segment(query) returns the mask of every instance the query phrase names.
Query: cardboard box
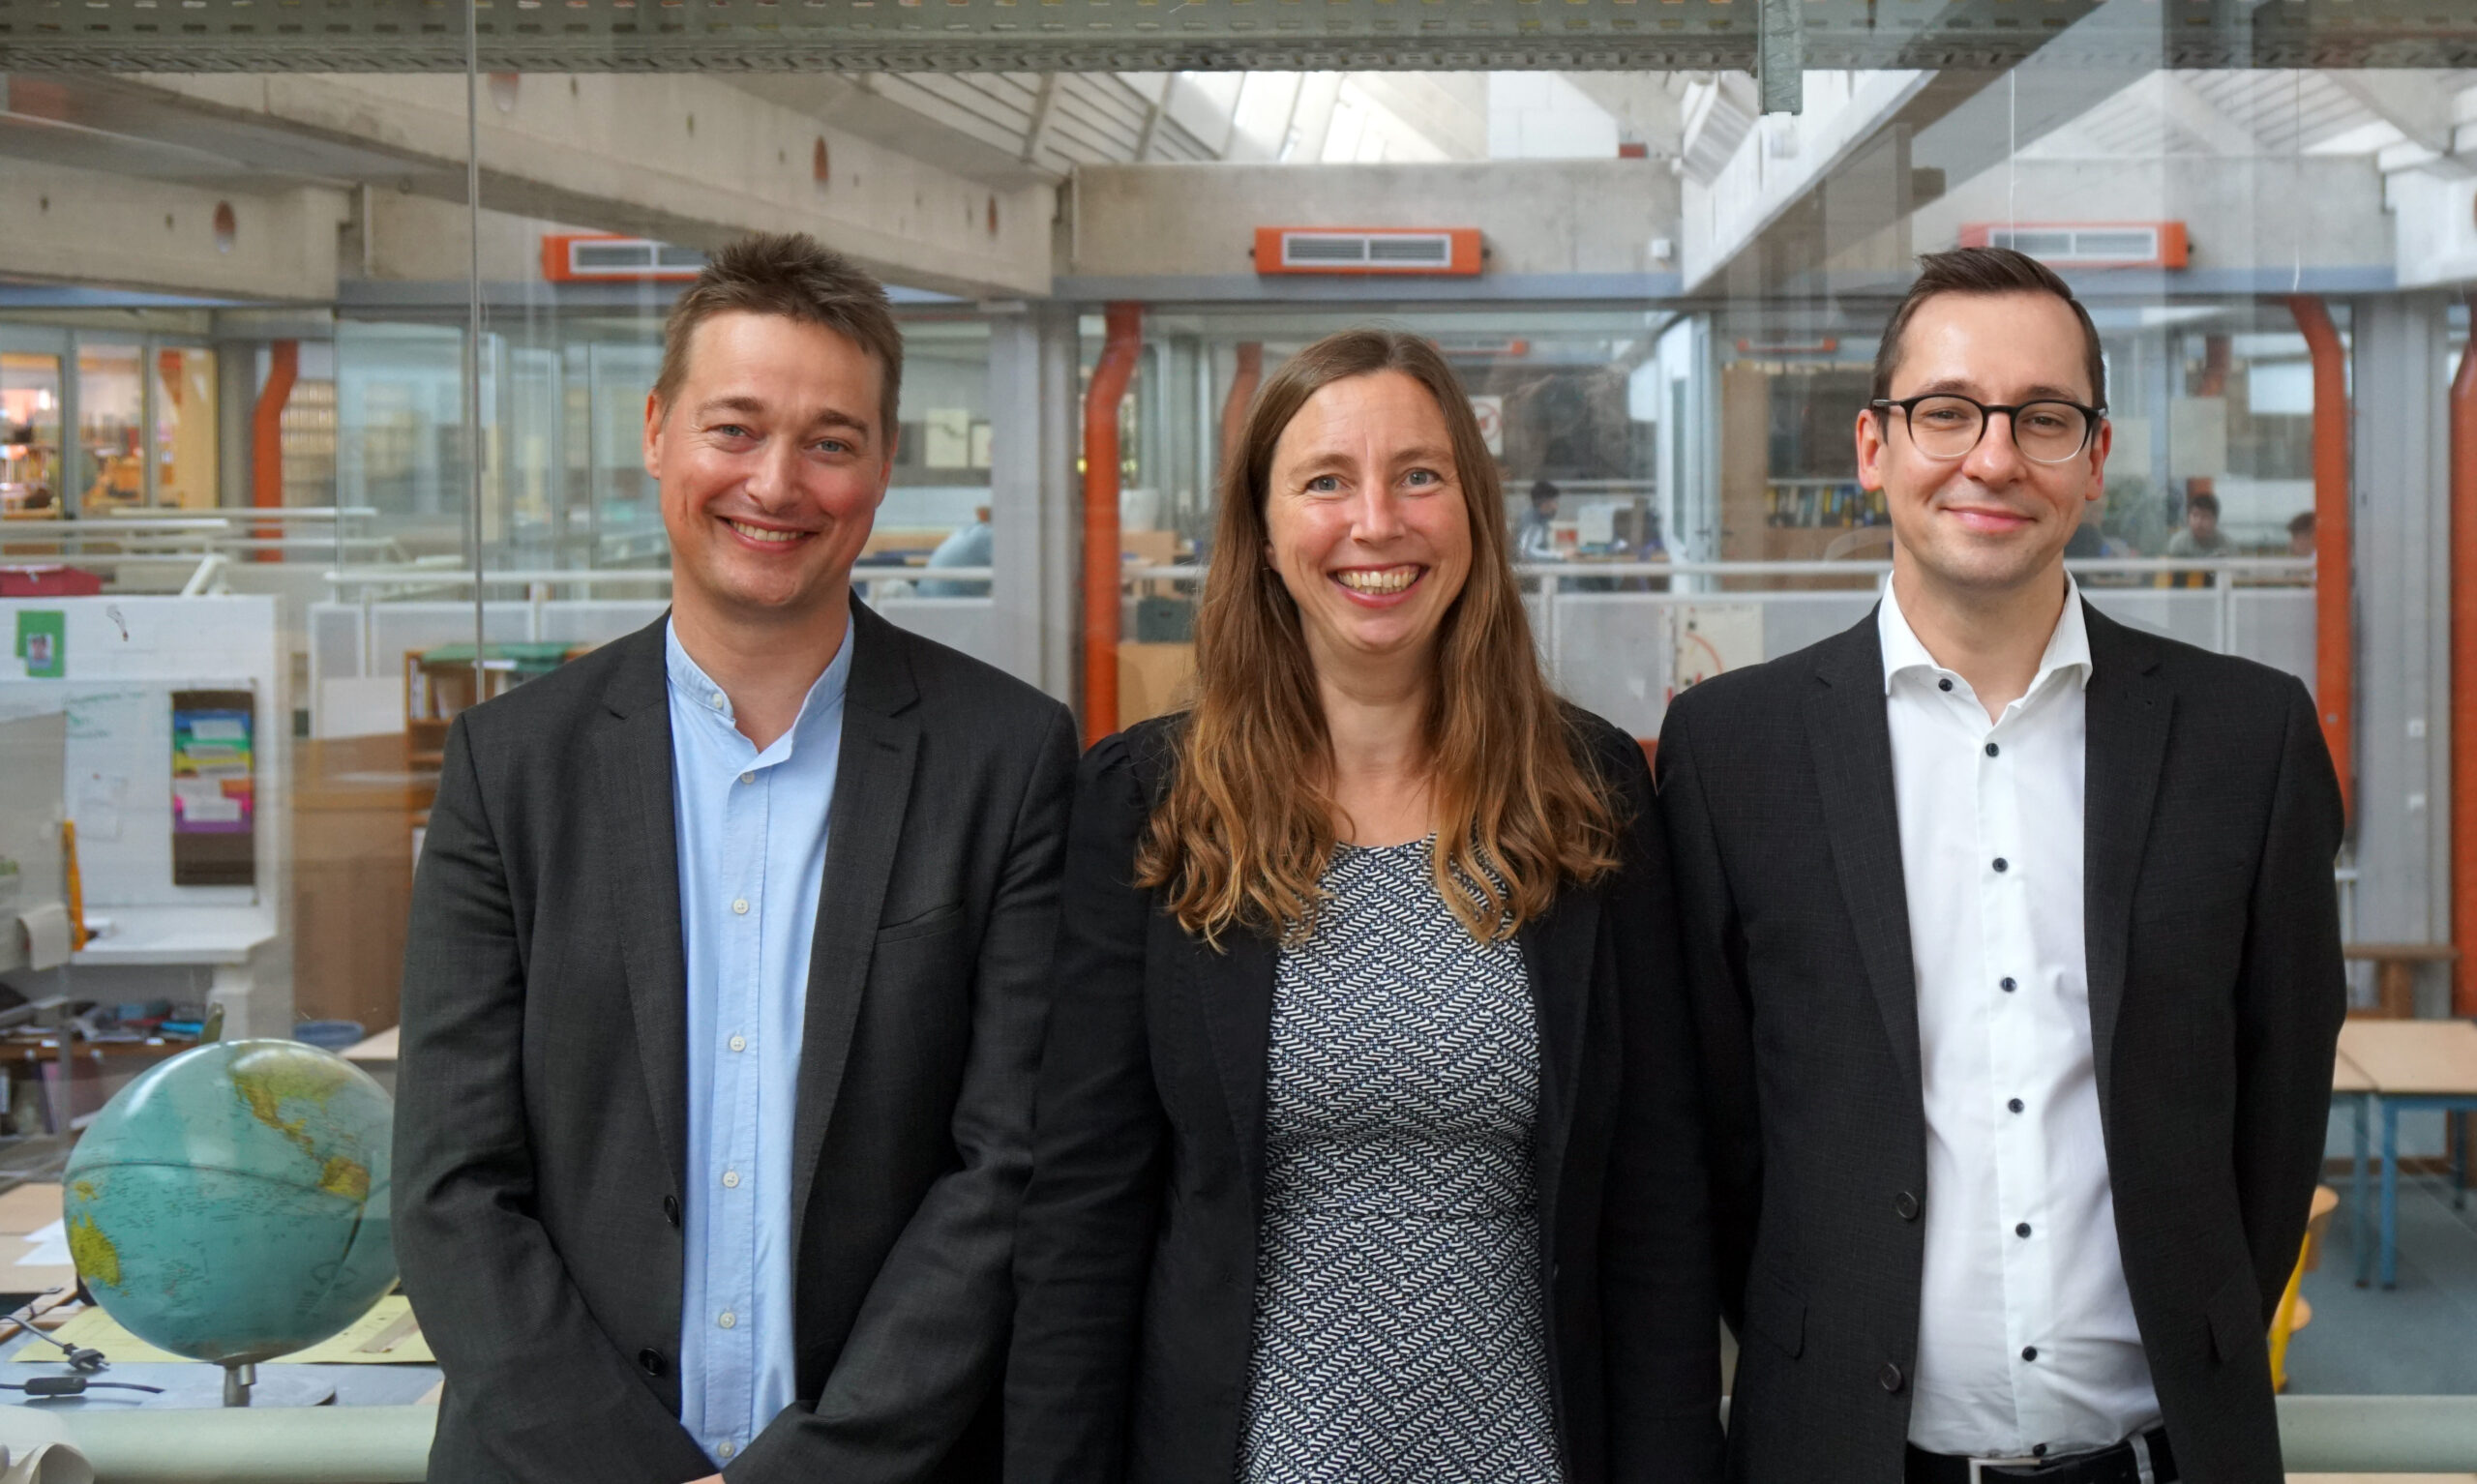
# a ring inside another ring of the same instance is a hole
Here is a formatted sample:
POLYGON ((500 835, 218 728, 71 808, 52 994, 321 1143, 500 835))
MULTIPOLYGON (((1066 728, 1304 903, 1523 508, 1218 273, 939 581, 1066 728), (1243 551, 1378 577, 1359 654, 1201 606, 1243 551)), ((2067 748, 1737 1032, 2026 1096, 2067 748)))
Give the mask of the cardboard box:
POLYGON ((1134 723, 1177 709, 1190 700, 1189 686, 1194 670, 1194 645, 1182 643, 1142 643, 1129 641, 1119 644, 1119 696, 1118 726, 1122 728, 1134 723))

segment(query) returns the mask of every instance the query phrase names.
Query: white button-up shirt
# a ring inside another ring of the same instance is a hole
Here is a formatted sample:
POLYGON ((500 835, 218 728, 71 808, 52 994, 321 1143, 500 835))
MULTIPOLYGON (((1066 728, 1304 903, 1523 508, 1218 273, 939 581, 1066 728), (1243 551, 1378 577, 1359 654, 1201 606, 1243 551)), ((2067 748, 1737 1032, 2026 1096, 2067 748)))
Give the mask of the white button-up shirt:
POLYGON ((2066 1453, 2112 1444, 2159 1420, 2158 1403, 2122 1269, 2098 1099, 2084 945, 2085 689, 2092 665, 2077 586, 2068 577, 2065 606, 2028 690, 1993 723, 1961 675, 1938 666, 1913 632, 1887 582, 1878 621, 1916 989, 1927 1148, 1922 1304, 1909 1439, 1930 1453, 1989 1457, 2066 1453))

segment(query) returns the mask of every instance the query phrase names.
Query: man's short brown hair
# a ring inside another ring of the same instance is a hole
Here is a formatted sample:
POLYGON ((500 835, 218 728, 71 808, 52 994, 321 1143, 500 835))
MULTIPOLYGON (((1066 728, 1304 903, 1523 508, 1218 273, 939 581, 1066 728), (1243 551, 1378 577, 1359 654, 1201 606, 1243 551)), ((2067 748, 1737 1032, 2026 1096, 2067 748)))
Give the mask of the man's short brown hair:
POLYGON ((849 259, 803 233, 754 233, 716 252, 673 306, 665 323, 663 359, 653 394, 667 410, 686 376, 695 329, 716 314, 734 312, 779 315, 840 333, 877 360, 882 372, 880 446, 889 443, 896 430, 904 343, 882 284, 849 259))
POLYGON ((1954 293, 1986 295, 2028 292, 2052 294, 2071 307, 2084 336, 2085 368, 2093 405, 2106 405, 2104 365, 2100 339, 2089 314, 2061 277, 2036 259, 2012 249, 1974 247, 1920 255, 1921 273, 1895 310, 1883 334, 1874 362, 1871 398, 1881 400, 1892 397, 1892 383, 1899 364, 1902 337, 1920 306, 1935 296, 1954 293))

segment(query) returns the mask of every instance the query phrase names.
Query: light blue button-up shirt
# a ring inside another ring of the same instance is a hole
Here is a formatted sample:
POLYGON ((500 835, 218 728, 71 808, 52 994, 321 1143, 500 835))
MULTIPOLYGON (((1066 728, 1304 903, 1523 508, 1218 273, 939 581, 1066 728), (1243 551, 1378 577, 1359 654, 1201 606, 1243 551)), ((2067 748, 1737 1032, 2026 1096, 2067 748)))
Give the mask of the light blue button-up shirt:
POLYGON ((849 626, 836 656, 812 688, 792 727, 761 753, 736 727, 731 699, 695 665, 669 627, 666 639, 682 934, 687 969, 688 1107, 680 1371, 682 1424, 718 1465, 730 1462, 794 1398, 791 1143, 811 947, 826 855, 829 811, 837 775, 852 635, 849 626))

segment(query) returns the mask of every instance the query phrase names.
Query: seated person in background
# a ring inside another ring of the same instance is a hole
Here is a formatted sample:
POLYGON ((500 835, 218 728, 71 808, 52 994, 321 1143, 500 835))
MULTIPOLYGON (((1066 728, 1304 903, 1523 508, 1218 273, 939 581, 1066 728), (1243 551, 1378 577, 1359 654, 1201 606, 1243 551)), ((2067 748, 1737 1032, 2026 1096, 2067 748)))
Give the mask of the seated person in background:
POLYGON ((1555 544, 1552 523, 1558 515, 1560 491, 1552 482, 1543 478, 1535 482, 1530 490, 1531 507, 1522 519, 1517 537, 1515 558, 1517 562, 1550 562, 1563 560, 1565 555, 1555 544))
POLYGON ((429 1477, 457 1484, 682 1484, 694 1480, 985 1484, 998 1478, 995 1393, 1009 1318, 1011 1242, 1023 1185, 1076 737, 1064 708, 1000 671, 893 626, 851 598, 849 580, 891 475, 903 341, 880 284, 805 235, 757 235, 718 252, 671 312, 642 443, 671 548, 674 605, 664 618, 455 719, 412 895, 395 1146, 396 1239, 404 1280, 446 1376, 429 1477))
MULTIPOLYGON (((993 547, 989 506, 976 507, 973 521, 953 531, 933 550, 926 563, 932 569, 948 567, 984 568, 990 565, 993 547)), ((955 580, 929 579, 917 582, 917 594, 926 597, 986 597, 991 585, 985 580, 955 580)))
POLYGON ((2289 555, 2297 557, 2313 557, 2315 553, 2315 513, 2309 509, 2292 518, 2286 526, 2289 555))
POLYGON ((2187 526, 2171 535, 2165 551, 2169 556, 2213 556, 2226 554, 2227 539, 2219 526, 2221 508, 2215 494, 2208 491, 2197 491, 2188 497, 2187 526))

